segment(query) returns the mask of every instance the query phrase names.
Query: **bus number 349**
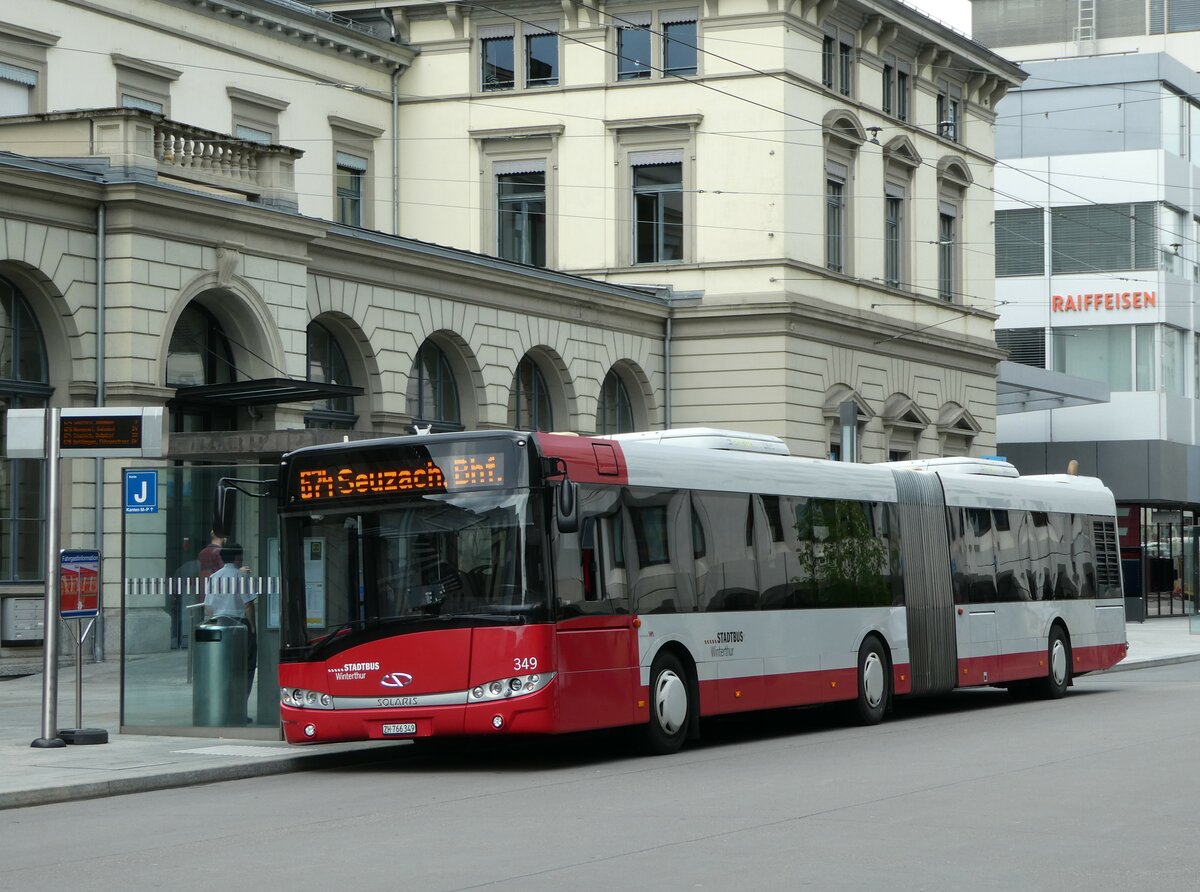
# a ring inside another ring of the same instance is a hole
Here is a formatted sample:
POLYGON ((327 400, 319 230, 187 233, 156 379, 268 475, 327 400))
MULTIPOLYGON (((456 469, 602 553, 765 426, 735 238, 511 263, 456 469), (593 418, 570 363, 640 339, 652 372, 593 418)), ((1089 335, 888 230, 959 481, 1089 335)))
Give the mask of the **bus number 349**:
POLYGON ((514 658, 514 671, 526 670, 531 671, 538 669, 538 661, 536 657, 527 657, 523 658, 514 658))

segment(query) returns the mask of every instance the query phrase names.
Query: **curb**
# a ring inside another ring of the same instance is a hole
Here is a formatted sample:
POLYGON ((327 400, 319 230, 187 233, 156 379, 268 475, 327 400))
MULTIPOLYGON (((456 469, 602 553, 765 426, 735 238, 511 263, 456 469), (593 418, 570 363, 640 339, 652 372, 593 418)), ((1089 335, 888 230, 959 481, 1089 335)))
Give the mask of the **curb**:
POLYGON ((201 785, 219 782, 305 771, 360 765, 388 758, 399 746, 343 750, 333 753, 296 754, 276 759, 178 771, 163 774, 26 790, 0 794, 0 810, 51 804, 201 785))
POLYGON ((1128 671, 1159 666, 1173 665, 1191 662, 1200 661, 1200 652, 1143 660, 1130 663, 1123 662, 1095 674, 1104 674, 1128 671))

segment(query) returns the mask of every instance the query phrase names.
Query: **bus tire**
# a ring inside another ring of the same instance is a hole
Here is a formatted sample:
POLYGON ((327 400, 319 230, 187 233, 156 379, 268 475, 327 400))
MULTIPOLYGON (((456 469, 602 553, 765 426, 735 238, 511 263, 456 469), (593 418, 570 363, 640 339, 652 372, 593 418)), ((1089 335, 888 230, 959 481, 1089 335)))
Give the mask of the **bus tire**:
POLYGON ((651 666, 649 697, 650 716, 645 732, 645 744, 648 752, 655 755, 663 755, 675 753, 682 747, 689 730, 691 712, 693 708, 689 678, 679 658, 670 651, 658 654, 651 666))
POLYGON ((1067 637, 1061 625, 1055 624, 1050 631, 1047 650, 1047 675, 1037 683, 1037 692, 1043 699, 1059 699, 1064 697, 1071 682, 1071 652, 1067 637))
POLYGON ((887 650, 878 637, 869 634, 860 647, 858 661, 858 691, 855 714, 859 723, 865 725, 874 725, 882 721, 889 705, 891 691, 889 662, 887 650))

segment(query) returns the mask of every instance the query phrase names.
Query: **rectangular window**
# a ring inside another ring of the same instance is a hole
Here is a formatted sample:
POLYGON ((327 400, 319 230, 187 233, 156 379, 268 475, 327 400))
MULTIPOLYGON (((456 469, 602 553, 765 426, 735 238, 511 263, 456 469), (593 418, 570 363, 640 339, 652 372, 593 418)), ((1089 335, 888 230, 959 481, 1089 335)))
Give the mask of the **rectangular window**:
POLYGON ((512 90, 515 85, 515 54, 513 30, 511 26, 483 27, 479 31, 481 54, 481 88, 485 91, 512 90))
POLYGON ((939 81, 936 102, 937 134, 943 138, 959 142, 960 136, 960 111, 961 99, 957 88, 952 86, 947 81, 939 81))
POLYGON ((1185 331, 1173 327, 1162 326, 1163 343, 1162 347, 1163 369, 1162 375, 1164 388, 1168 394, 1186 396, 1186 374, 1185 331))
POLYGON ((633 255, 635 263, 658 263, 683 260, 683 184, 682 153, 674 151, 631 154, 634 222, 633 229, 633 255))
POLYGON ((688 76, 697 74, 697 28, 696 13, 693 9, 661 13, 663 73, 668 76, 688 76))
POLYGON ((1134 327, 1135 337, 1135 354, 1136 390, 1140 392, 1147 392, 1156 390, 1156 373, 1157 356, 1155 350, 1155 325, 1139 325, 1134 327))
POLYGON ((33 110, 33 92, 37 84, 38 71, 0 62, 0 116, 30 114, 33 110))
POLYGON ((549 26, 526 25, 524 29, 525 43, 525 85, 529 87, 557 85, 559 81, 558 48, 558 35, 549 26))
POLYGON ((853 45, 844 41, 839 43, 839 90, 843 95, 850 96, 853 91, 853 45))
POLYGON ((1008 360, 1014 362, 1037 368, 1046 368, 1045 333, 1044 328, 1016 328, 1012 329, 996 329, 995 334, 997 346, 1001 349, 1008 351, 1008 360))
POLYGON ((910 76, 907 68, 902 65, 897 70, 896 117, 902 121, 908 121, 909 117, 910 87, 910 76))
POLYGON ((1051 265, 1053 274, 1061 273, 1155 269, 1157 265, 1157 206, 1153 202, 1133 204, 1093 205, 1054 208, 1051 212, 1051 265))
POLYGON ((884 64, 882 72, 882 111, 886 114, 890 115, 894 113, 895 105, 895 67, 891 64, 884 64))
POLYGON ((1133 390, 1133 362, 1131 325, 1116 325, 1091 328, 1056 328, 1052 330, 1053 370, 1076 376, 1104 382, 1115 392, 1129 392, 1133 390))
POLYGON ((1162 265, 1163 270, 1176 275, 1186 275, 1184 257, 1179 254, 1184 245, 1184 233, 1188 218, 1183 212, 1164 204, 1161 211, 1161 232, 1159 236, 1162 243, 1161 247, 1162 265))
POLYGON ((336 152, 336 172, 337 222, 353 226, 363 226, 363 203, 364 181, 367 169, 367 160, 344 152, 336 152))
POLYGON ((637 16, 629 15, 619 24, 617 32, 617 80, 649 78, 652 70, 652 48, 649 15, 637 16))
POLYGON ((953 301, 956 293, 956 259, 957 247, 956 240, 957 216, 944 205, 939 215, 938 252, 938 296, 944 300, 953 301))
POLYGON ((826 188, 826 267, 833 271, 842 272, 844 267, 844 180, 827 176, 826 188))
POLYGON ((543 267, 546 263, 546 195, 544 166, 539 163, 515 162, 508 165, 501 163, 496 165, 497 203, 497 255, 503 259, 543 267))
POLYGON ((884 283, 892 287, 900 287, 903 276, 903 216, 904 196, 899 187, 887 184, 885 198, 884 233, 884 283))
POLYGON ((836 50, 836 42, 834 37, 830 35, 824 35, 822 45, 822 84, 831 89, 834 85, 836 66, 835 54, 836 50))
POLYGON ((996 277, 1044 275, 1044 214, 1041 208, 1018 209, 997 211, 994 218, 995 254, 995 273, 996 277))

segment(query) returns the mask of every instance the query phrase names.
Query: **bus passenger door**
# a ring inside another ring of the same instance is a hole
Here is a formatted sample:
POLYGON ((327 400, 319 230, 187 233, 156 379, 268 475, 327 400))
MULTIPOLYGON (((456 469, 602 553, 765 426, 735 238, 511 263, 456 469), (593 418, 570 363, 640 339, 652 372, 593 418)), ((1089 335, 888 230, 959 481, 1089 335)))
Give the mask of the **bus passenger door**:
POLYGON ((959 554, 962 575, 958 589, 957 634, 959 665, 958 685, 963 686, 980 685, 998 682, 1002 678, 998 630, 998 599, 995 555, 997 531, 992 512, 982 508, 963 508, 963 523, 959 554))
MULTIPOLYGON (((631 724, 635 719, 634 700, 639 682, 637 640, 630 609, 624 550, 628 526, 624 509, 607 516, 584 516, 579 533, 555 534, 556 618, 556 730, 562 732, 631 724)), ((587 512, 589 494, 580 486, 581 513, 587 512)))

